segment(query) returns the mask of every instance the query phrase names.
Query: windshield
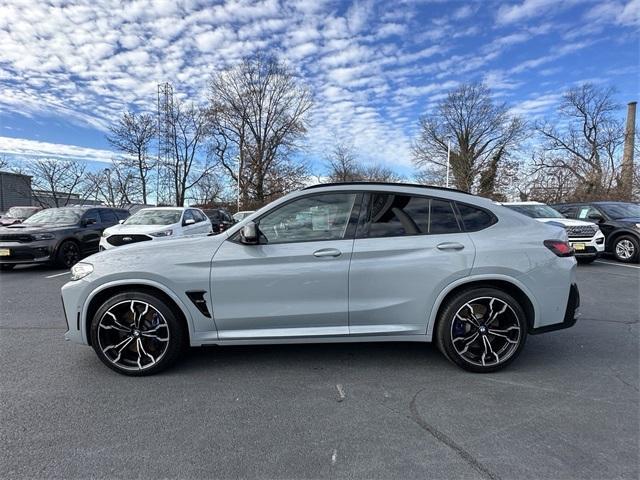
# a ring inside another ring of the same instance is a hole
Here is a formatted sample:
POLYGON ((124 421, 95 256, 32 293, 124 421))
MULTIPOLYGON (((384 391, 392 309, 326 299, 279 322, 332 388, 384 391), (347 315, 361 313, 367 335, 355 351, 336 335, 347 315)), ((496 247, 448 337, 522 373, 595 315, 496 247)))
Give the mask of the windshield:
POLYGON ((619 204, 608 204, 598 205, 607 215, 614 219, 633 218, 640 218, 640 205, 629 203, 621 203, 619 204))
POLYGON ((533 218, 565 218, 561 213, 549 206, 545 205, 504 205, 511 209, 533 218))
POLYGON ((123 223, 127 225, 171 225, 179 222, 182 214, 182 210, 141 210, 130 217, 123 223))
POLYGON ((32 215, 37 211, 37 208, 19 207, 12 207, 6 212, 6 217, 13 218, 27 218, 32 215))
POLYGON ((25 224, 60 224, 62 225, 75 224, 79 223, 82 214, 82 210, 71 209, 67 208, 51 208, 39 212, 33 215, 23 222, 25 224))

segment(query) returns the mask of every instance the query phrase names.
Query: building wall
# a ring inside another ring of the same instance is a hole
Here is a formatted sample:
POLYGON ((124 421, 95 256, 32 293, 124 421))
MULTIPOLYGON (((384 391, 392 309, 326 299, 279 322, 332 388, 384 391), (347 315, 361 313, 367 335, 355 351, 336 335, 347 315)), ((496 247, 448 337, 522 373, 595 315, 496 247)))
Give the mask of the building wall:
POLYGON ((22 175, 9 172, 0 172, 0 211, 4 212, 13 206, 29 206, 33 205, 32 199, 31 180, 31 176, 22 175))

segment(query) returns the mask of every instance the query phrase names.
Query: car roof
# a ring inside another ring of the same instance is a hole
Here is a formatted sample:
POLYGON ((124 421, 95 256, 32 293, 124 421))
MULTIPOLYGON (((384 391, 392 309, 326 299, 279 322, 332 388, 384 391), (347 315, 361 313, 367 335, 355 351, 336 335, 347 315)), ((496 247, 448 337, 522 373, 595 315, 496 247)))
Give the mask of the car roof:
POLYGON ((326 187, 348 187, 352 186, 363 187, 372 187, 373 190, 378 186, 392 186, 401 187, 424 188, 436 190, 442 190, 467 194, 468 192, 454 188, 417 184, 397 182, 387 182, 365 181, 355 181, 351 182, 336 182, 324 183, 308 186, 301 190, 308 190, 326 187))
POLYGON ((195 208, 193 207, 145 207, 147 208, 142 208, 138 210, 138 212, 143 211, 161 210, 170 211, 183 211, 187 209, 188 208, 195 208))
POLYGON ((516 206, 521 205, 525 206, 528 205, 547 205, 543 203, 535 201, 522 201, 518 202, 503 202, 500 204, 507 206, 512 205, 516 206))

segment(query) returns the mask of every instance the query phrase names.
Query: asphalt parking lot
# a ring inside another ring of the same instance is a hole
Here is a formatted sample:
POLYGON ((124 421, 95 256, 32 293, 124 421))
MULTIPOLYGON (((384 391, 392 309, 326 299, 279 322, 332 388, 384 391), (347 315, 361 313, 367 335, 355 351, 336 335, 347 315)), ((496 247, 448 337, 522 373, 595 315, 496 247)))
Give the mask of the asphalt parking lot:
POLYGON ((583 314, 573 329, 530 337, 521 357, 505 371, 486 375, 469 374, 449 364, 434 347, 417 344, 361 344, 207 348, 193 350, 186 359, 165 373, 147 378, 122 377, 103 366, 90 348, 63 342, 64 325, 59 289, 68 279, 67 272, 39 267, 22 268, 0 274, 0 478, 10 478, 444 478, 520 479, 525 478, 639 478, 639 358, 640 266, 624 266, 607 260, 578 268, 583 314))

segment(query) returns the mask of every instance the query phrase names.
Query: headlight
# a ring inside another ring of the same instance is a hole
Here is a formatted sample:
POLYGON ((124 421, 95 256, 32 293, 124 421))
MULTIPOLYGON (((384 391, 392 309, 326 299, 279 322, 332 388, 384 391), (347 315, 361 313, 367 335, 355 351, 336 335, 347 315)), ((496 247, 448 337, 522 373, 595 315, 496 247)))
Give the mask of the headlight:
POLYGON ((83 278, 92 273, 94 269, 92 264, 80 262, 74 265, 71 269, 71 280, 74 281, 79 280, 83 278))
POLYGON ((169 230, 166 230, 158 232, 148 234, 154 237, 165 237, 170 236, 174 233, 173 232, 170 228, 169 230))
POLYGON ((102 237, 107 237, 109 234, 105 231, 102 232, 102 237))
POLYGON ((640 223, 636 223, 635 226, 637 229, 640 229, 640 223))
POLYGON ((37 233, 32 235, 34 240, 49 240, 55 238, 55 235, 50 233, 37 233))

